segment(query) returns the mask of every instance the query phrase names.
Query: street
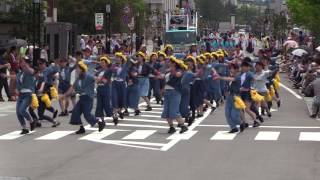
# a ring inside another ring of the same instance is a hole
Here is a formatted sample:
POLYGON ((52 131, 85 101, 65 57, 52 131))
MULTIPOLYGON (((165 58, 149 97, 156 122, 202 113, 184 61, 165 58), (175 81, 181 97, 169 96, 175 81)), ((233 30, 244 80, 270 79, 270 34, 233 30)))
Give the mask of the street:
MULTIPOLYGON (((73 127, 68 124, 69 118, 59 119, 63 125, 55 129, 51 128, 49 124, 43 123, 43 127, 28 135, 19 135, 19 128, 15 113, 15 104, 10 102, 1 103, 0 112, 1 125, 0 130, 0 175, 8 177, 26 177, 32 180, 58 180, 88 179, 95 180, 106 179, 110 180, 167 179, 204 180, 208 179, 227 180, 235 179, 248 180, 317 180, 320 176, 320 148, 317 141, 320 141, 320 126, 318 121, 308 118, 308 110, 304 101, 299 99, 290 92, 282 87, 281 91, 282 105, 279 110, 274 106, 272 119, 265 118, 265 123, 259 128, 250 128, 239 134, 227 134, 228 128, 225 120, 223 107, 218 108, 213 114, 207 112, 204 118, 197 120, 186 134, 167 135, 167 123, 160 118, 161 106, 154 105, 154 110, 150 112, 142 112, 141 116, 136 117, 132 116, 121 121, 116 128, 109 119, 106 129, 99 134, 96 127, 86 127, 87 133, 81 136, 73 135, 77 127, 73 127)), ((284 80, 283 84, 287 87, 291 85, 284 80)))

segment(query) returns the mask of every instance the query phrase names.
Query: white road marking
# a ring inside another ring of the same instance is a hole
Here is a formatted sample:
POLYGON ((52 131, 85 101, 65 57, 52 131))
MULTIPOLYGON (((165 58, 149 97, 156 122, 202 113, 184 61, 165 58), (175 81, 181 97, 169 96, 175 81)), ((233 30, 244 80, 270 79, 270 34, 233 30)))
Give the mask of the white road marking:
MULTIPOLYGON (((260 130, 261 128, 274 129, 320 129, 320 126, 259 126, 260 130)), ((227 128, 230 126, 226 125, 211 125, 204 124, 197 126, 200 127, 214 127, 212 128, 223 127, 227 128)))
POLYGON ((112 129, 106 129, 100 132, 96 131, 79 139, 80 140, 99 140, 111 135, 120 130, 112 129))
POLYGON ((56 140, 64 137, 70 134, 74 133, 74 131, 56 131, 51 133, 38 138, 35 139, 37 140, 56 140))
POLYGON ((9 115, 8 114, 0 114, 0 117, 4 117, 9 115))
POLYGON ((285 84, 280 83, 280 86, 289 92, 297 98, 299 99, 303 99, 301 96, 291 89, 284 85, 285 84))
POLYGON ((265 131, 261 131, 256 135, 255 140, 258 141, 274 141, 278 140, 280 133, 280 132, 265 131))
POLYGON ((232 140, 236 137, 237 133, 233 133, 233 134, 227 132, 229 131, 218 131, 215 135, 211 137, 211 140, 232 140))
POLYGON ((167 138, 169 140, 179 139, 180 140, 188 140, 195 135, 198 131, 188 131, 186 132, 182 134, 181 134, 178 132, 176 132, 176 133, 172 135, 167 138))
POLYGON ((161 116, 157 115, 148 115, 142 114, 139 116, 143 117, 152 118, 161 118, 161 116))
MULTIPOLYGON (((25 136, 20 134, 21 131, 14 131, 12 132, 11 132, 7 134, 0 136, 0 140, 13 140, 23 136, 25 136)), ((28 133, 30 134, 34 132, 36 131, 32 131, 30 132, 28 133)))
POLYGON ((156 132, 156 130, 137 130, 132 133, 121 139, 132 140, 139 139, 139 140, 148 138, 150 136, 156 132))
POLYGON ((299 141, 320 141, 320 132, 300 132, 299 141))

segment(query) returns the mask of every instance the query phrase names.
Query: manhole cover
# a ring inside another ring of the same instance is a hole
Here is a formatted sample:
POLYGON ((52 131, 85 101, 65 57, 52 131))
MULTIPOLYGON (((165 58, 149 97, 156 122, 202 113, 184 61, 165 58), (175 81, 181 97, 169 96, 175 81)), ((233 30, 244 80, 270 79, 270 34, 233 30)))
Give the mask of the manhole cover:
POLYGON ((24 177, 12 177, 0 176, 0 180, 32 180, 30 178, 24 177))

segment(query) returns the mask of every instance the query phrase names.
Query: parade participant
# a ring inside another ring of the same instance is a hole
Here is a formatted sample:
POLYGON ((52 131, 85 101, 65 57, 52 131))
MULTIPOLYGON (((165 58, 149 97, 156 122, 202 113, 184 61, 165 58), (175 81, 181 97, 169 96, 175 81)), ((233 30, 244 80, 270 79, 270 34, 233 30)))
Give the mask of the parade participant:
POLYGON ((137 53, 138 68, 138 72, 139 88, 140 95, 146 103, 147 105, 147 109, 146 107, 145 111, 152 111, 152 109, 149 98, 148 97, 150 83, 149 80, 149 73, 150 75, 152 70, 150 64, 146 62, 147 58, 145 54, 141 51, 137 53))
POLYGON ((179 112, 179 107, 181 99, 181 79, 183 74, 182 69, 183 69, 185 65, 184 64, 181 60, 177 60, 175 57, 171 56, 170 58, 169 67, 169 71, 165 76, 166 82, 164 96, 164 104, 163 111, 161 117, 167 120, 168 124, 170 127, 168 133, 172 134, 176 132, 176 130, 173 123, 174 120, 177 120, 179 128, 180 127, 181 128, 180 133, 184 133, 189 129, 184 125, 184 121, 181 117, 180 110, 179 112))
POLYGON ((127 57, 123 55, 123 54, 119 52, 115 54, 116 58, 115 59, 115 63, 112 67, 113 78, 112 85, 112 91, 111 89, 112 95, 113 116, 114 124, 117 125, 118 123, 118 114, 121 119, 123 119, 124 114, 123 116, 122 109, 127 107, 126 106, 126 88, 127 88, 125 80, 126 80, 127 75, 129 67, 129 65, 127 62, 127 57))
MULTIPOLYGON (((255 67, 254 82, 253 86, 261 96, 266 96, 266 95, 268 92, 267 85, 266 87, 267 78, 269 77, 270 71, 266 71, 265 72, 263 63, 259 62, 256 62, 255 67)), ((265 100, 264 100, 260 102, 261 108, 261 109, 266 111, 269 117, 271 117, 271 113, 265 100)))
POLYGON ((173 50, 174 50, 172 45, 168 44, 167 44, 164 49, 164 52, 168 58, 169 57, 172 56, 174 52, 173 50))
POLYGON ((32 94, 34 91, 34 80, 35 82, 34 75, 34 69, 30 67, 31 61, 26 57, 20 60, 20 67, 21 71, 17 74, 16 85, 17 89, 18 99, 16 103, 16 109, 17 117, 19 121, 22 128, 21 134, 28 134, 29 130, 27 129, 25 120, 29 121, 30 125, 30 130, 33 131, 35 127, 35 123, 27 112, 27 108, 28 108, 31 102, 32 94))
POLYGON ((244 58, 244 54, 242 50, 241 49, 240 45, 238 45, 237 44, 236 49, 232 57, 233 57, 233 59, 239 64, 237 65, 241 64, 242 59, 244 58))
POLYGON ((193 80, 195 75, 196 69, 196 58, 192 57, 194 56, 189 55, 186 59, 185 61, 187 64, 185 71, 183 74, 181 81, 181 93, 180 112, 182 117, 185 118, 185 122, 187 122, 189 127, 190 126, 193 124, 193 123, 195 119, 190 117, 190 107, 189 109, 190 102, 190 98, 191 84, 193 84, 193 80))
POLYGON ((95 77, 97 85, 97 98, 95 116, 100 119, 104 120, 104 117, 110 117, 112 116, 111 95, 111 79, 112 73, 110 68, 111 62, 111 60, 106 56, 101 56, 99 60, 99 64, 101 68, 96 74, 96 77, 95 77))
POLYGON ((240 116, 240 112, 241 110, 236 108, 235 103, 235 96, 239 96, 240 95, 241 81, 241 77, 238 65, 232 63, 229 68, 230 72, 230 77, 222 76, 218 78, 225 81, 231 81, 231 85, 228 88, 228 94, 226 98, 225 111, 225 115, 227 122, 229 125, 231 129, 228 133, 235 133, 239 132, 239 130, 236 125, 240 125, 240 131, 243 131, 246 126, 243 124, 241 124, 240 116))
POLYGON ((150 83, 149 90, 148 98, 151 99, 151 93, 153 93, 153 95, 155 98, 158 105, 161 101, 160 89, 160 85, 161 73, 160 74, 161 66, 162 66, 160 60, 158 60, 158 56, 157 53, 152 53, 149 58, 150 60, 150 65, 154 72, 150 73, 149 78, 150 83))
MULTIPOLYGON (((215 68, 217 72, 219 75, 220 76, 228 76, 229 72, 229 70, 228 66, 225 61, 223 52, 218 51, 216 54, 217 54, 219 62, 219 64, 215 64, 215 68)), ((222 80, 220 80, 221 95, 224 97, 226 97, 226 90, 228 85, 227 85, 226 81, 222 80)), ((221 103, 223 103, 223 99, 221 97, 221 103)))
POLYGON ((138 106, 140 97, 139 86, 139 82, 138 75, 139 65, 137 60, 135 60, 131 59, 131 66, 129 67, 127 81, 128 86, 127 89, 127 107, 133 109, 135 113, 135 116, 138 116, 141 112, 138 106))
POLYGON ((55 80, 55 76, 59 71, 58 67, 54 65, 47 67, 45 59, 41 59, 38 61, 40 74, 39 88, 37 92, 37 94, 39 94, 41 102, 40 101, 38 110, 39 120, 41 120, 45 111, 46 110, 50 111, 53 115, 52 119, 54 119, 56 118, 58 114, 58 110, 54 109, 50 102, 50 105, 43 106, 41 106, 45 104, 42 104, 43 100, 41 100, 42 96, 45 95, 49 98, 48 99, 47 101, 51 101, 53 98, 51 95, 51 89, 54 88, 53 84, 55 80))
MULTIPOLYGON (((253 80, 253 76, 252 72, 249 71, 251 66, 247 61, 244 61, 241 65, 241 74, 240 78, 241 82, 240 87, 240 94, 241 98, 245 103, 246 106, 245 111, 252 119, 253 121, 253 127, 259 127, 260 125, 260 123, 256 121, 256 115, 251 109, 252 104, 252 100, 250 92, 252 86, 253 80)), ((244 123, 245 122, 246 122, 244 113, 242 110, 241 115, 241 117, 244 123)))
POLYGON ((87 73, 92 76, 94 76, 95 72, 96 65, 97 61, 96 62, 97 56, 93 55, 92 54, 92 49, 90 47, 86 47, 84 51, 83 52, 83 61, 88 67, 88 71, 87 73))
POLYGON ((202 56, 198 56, 197 60, 197 64, 196 75, 194 83, 192 87, 192 93, 193 103, 195 107, 195 109, 192 108, 192 117, 196 116, 195 115, 195 110, 197 110, 197 117, 202 117, 203 115, 203 107, 205 96, 206 90, 205 81, 204 83, 205 69, 205 60, 206 62, 205 56, 201 55, 202 56))
POLYGON ((213 54, 212 52, 213 60, 213 61, 211 65, 212 69, 212 74, 208 76, 209 81, 208 84, 208 93, 211 94, 212 98, 216 103, 217 108, 218 107, 220 102, 222 98, 221 84, 220 79, 216 79, 215 77, 219 74, 217 70, 219 67, 218 55, 214 52, 213 54))
POLYGON ((158 54, 158 61, 159 61, 161 66, 160 69, 160 73, 158 77, 159 77, 160 81, 160 89, 161 103, 163 106, 163 98, 165 83, 165 79, 164 77, 168 69, 168 63, 166 63, 167 61, 167 57, 165 53, 161 51, 159 51, 158 54))
POLYGON ((50 117, 46 115, 45 114, 45 110, 49 110, 51 112, 55 112, 54 109, 51 104, 50 95, 46 94, 47 99, 44 101, 42 100, 44 95, 43 92, 44 92, 45 82, 45 78, 43 74, 44 68, 45 70, 45 65, 46 61, 44 59, 38 62, 39 68, 40 69, 36 69, 34 74, 35 76, 35 95, 37 96, 39 107, 38 105, 37 111, 38 117, 34 111, 33 107, 29 107, 29 112, 31 116, 36 123, 36 127, 40 127, 42 126, 41 121, 44 120, 48 121, 48 122, 52 123, 52 127, 54 128, 60 125, 60 122, 56 121, 54 117, 50 117), (50 105, 47 104, 49 103, 50 105))
MULTIPOLYGON (((60 95, 61 95, 65 94, 70 87, 71 85, 71 74, 74 69, 75 69, 75 65, 71 67, 69 66, 68 61, 66 58, 61 58, 59 62, 60 69, 59 72, 59 80, 58 91, 60 95)), ((64 96, 59 96, 59 102, 61 110, 61 114, 60 112, 59 116, 67 116, 68 114, 68 109, 69 105, 70 97, 66 97, 66 99, 64 99, 64 96)))
POLYGON ((190 47, 190 49, 188 53, 186 54, 191 55, 195 58, 199 55, 198 54, 197 45, 196 44, 192 44, 190 47))
POLYGON ((73 125, 79 125, 80 127, 78 131, 76 131, 76 134, 83 134, 85 133, 85 129, 81 120, 81 115, 83 114, 86 121, 93 127, 97 122, 99 126, 99 129, 98 127, 99 132, 103 130, 105 126, 105 121, 101 119, 97 120, 95 116, 91 114, 91 112, 93 105, 94 91, 95 83, 95 79, 91 75, 87 74, 88 67, 87 66, 84 62, 80 61, 77 65, 76 71, 78 76, 75 82, 64 95, 65 97, 70 95, 73 91, 80 95, 79 99, 74 108, 71 115, 70 124, 73 125))

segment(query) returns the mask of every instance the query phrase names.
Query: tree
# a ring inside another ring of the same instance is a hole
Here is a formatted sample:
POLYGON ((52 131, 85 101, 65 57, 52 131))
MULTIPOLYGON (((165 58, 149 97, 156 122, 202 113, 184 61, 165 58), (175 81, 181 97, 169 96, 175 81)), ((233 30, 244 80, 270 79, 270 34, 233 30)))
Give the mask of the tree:
POLYGON ((141 14, 142 18, 145 10, 145 4, 143 0, 91 0, 90 2, 86 0, 76 0, 78 1, 70 0, 58 0, 58 21, 70 22, 78 25, 79 31, 82 33, 95 33, 94 20, 94 13, 105 13, 106 4, 111 4, 111 25, 113 32, 124 32, 128 30, 127 25, 123 23, 123 9, 126 4, 129 4, 132 10, 132 12, 141 14))
POLYGON ((320 13, 319 8, 320 10, 320 4, 319 0, 289 0, 287 4, 290 11, 290 14, 294 23, 299 26, 302 26, 308 29, 317 37, 317 38, 319 42, 320 36, 320 25, 319 27, 320 21, 320 13))

